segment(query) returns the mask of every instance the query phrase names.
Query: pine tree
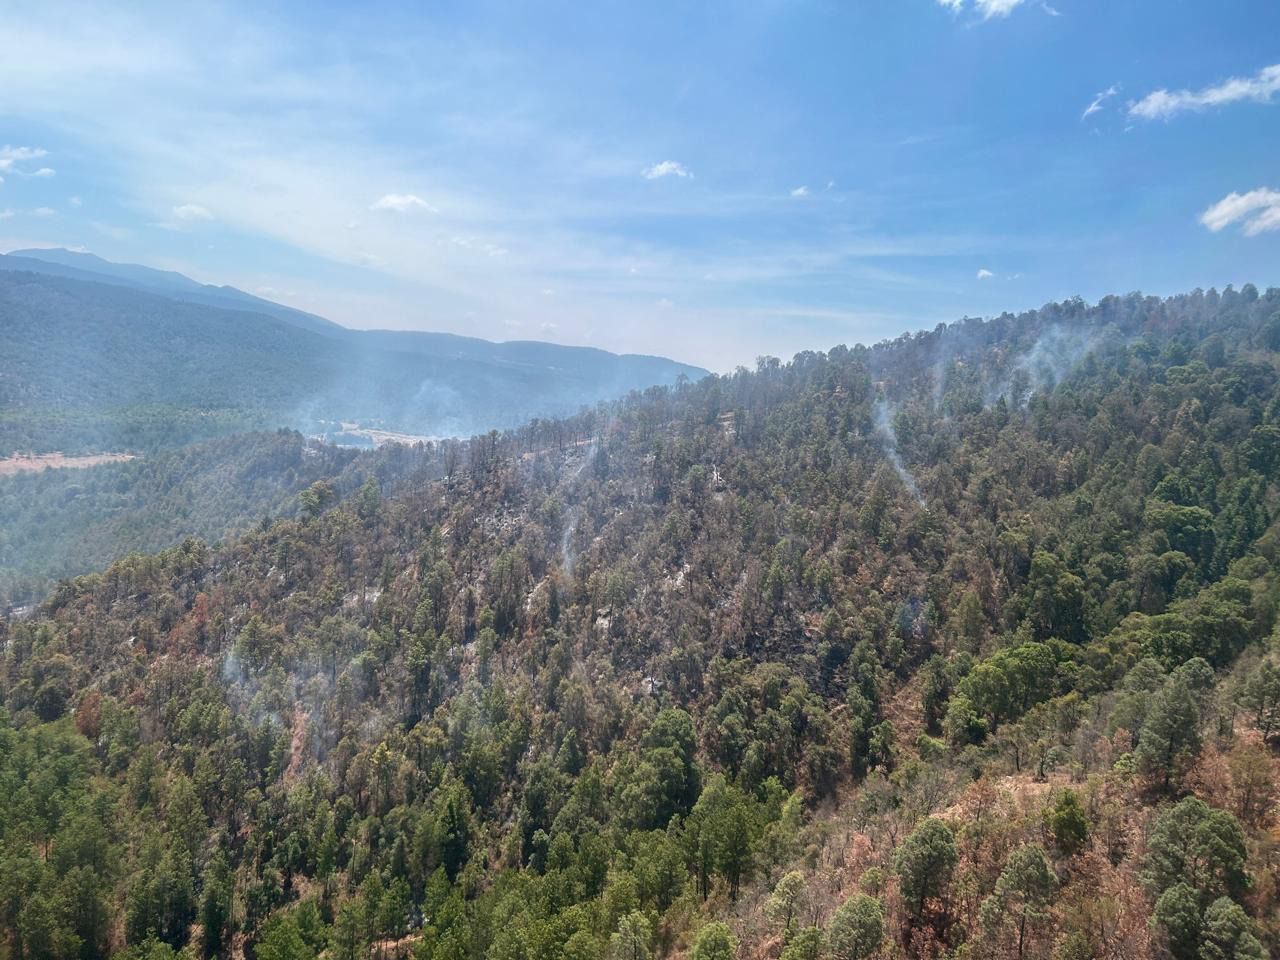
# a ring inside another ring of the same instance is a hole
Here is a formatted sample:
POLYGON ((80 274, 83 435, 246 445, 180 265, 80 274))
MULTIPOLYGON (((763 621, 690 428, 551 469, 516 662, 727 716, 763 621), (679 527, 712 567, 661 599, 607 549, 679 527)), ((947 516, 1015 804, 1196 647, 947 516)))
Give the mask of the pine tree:
POLYGON ((930 818, 923 821, 902 843, 895 854, 894 865, 900 879, 902 893, 909 909, 916 918, 923 915, 926 903, 931 898, 940 896, 949 883, 959 858, 954 836, 950 827, 941 820, 930 818))
POLYGON ((1142 729, 1135 756, 1141 773, 1157 783, 1164 793, 1180 781, 1184 772, 1199 754, 1201 743, 1199 730, 1200 714, 1195 695, 1186 684, 1171 679, 1163 690, 1157 695, 1142 729))

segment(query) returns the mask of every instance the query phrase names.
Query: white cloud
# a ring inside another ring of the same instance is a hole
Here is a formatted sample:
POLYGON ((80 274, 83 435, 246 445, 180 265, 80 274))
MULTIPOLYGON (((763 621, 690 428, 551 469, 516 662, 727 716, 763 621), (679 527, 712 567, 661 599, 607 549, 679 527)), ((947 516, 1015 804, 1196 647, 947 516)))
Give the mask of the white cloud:
POLYGON ((994 277, 994 272, 984 268, 977 270, 976 279, 981 280, 990 279, 994 277))
POLYGON ((1025 0, 974 0, 975 7, 985 21, 995 17, 1006 17, 1016 8, 1022 4, 1025 0))
MULTIPOLYGON (((973 10, 985 21, 998 17, 1006 17, 1025 2, 1025 0, 973 0, 972 5, 973 10)), ((965 9, 966 0, 936 0, 939 5, 957 14, 965 9)), ((1042 4, 1045 13, 1051 16, 1060 16, 1059 12, 1047 4, 1042 4)))
POLYGON ((1092 115, 1102 110, 1104 102, 1118 93, 1119 89, 1118 85, 1112 85, 1108 89, 1097 94, 1094 99, 1088 106, 1083 113, 1081 117, 1082 121, 1092 115))
POLYGON ((808 197, 810 192, 806 184, 793 189, 790 193, 790 197, 798 199, 808 197))
POLYGON ((51 217, 56 215, 56 211, 48 207, 40 207, 33 210, 32 212, 35 216, 44 218, 51 217))
POLYGON ((1166 88, 1155 91, 1129 106, 1129 116, 1145 119, 1167 119, 1181 112, 1205 109, 1243 101, 1268 103, 1280 89, 1280 63, 1262 69, 1253 77, 1229 79, 1219 84, 1198 91, 1184 90, 1170 92, 1166 88))
POLYGON ((503 257, 508 253, 507 249, 499 245, 466 235, 453 235, 448 240, 449 244, 460 249, 471 251, 478 251, 491 258, 503 257))
POLYGON ((82 206, 82 199, 78 196, 70 196, 67 201, 68 206, 74 208, 78 208, 82 206))
POLYGON ((643 170, 641 174, 645 179, 653 180, 669 176, 674 176, 682 178, 693 178, 693 174, 680 163, 672 160, 667 160, 655 164, 643 170))
POLYGON ((400 194, 390 193, 381 197, 370 206, 370 210, 377 211, 390 211, 398 213, 407 213, 415 211, 421 211, 431 213, 437 213, 436 208, 414 194, 400 194))
POLYGON ((14 216, 14 211, 10 209, 0 210, 0 220, 3 220, 11 218, 14 216))
POLYGON ((173 207, 172 214, 177 221, 184 222, 206 221, 214 219, 212 213, 206 208, 197 204, 189 203, 173 207))
POLYGON ((31 176, 41 178, 50 178, 55 176, 56 172, 53 168, 47 167, 43 167, 28 175, 31 176))
POLYGON ((1280 191, 1268 188, 1259 188, 1243 194, 1233 192, 1203 212, 1199 221, 1212 232, 1217 232, 1234 223, 1244 221, 1243 232, 1246 236, 1255 236, 1264 232, 1280 229, 1280 191))
POLYGON ((1247 236, 1255 236, 1260 233, 1275 230, 1280 230, 1280 203, 1276 203, 1262 212, 1246 225, 1245 232, 1247 236))
POLYGON ((6 145, 0 148, 0 171, 9 171, 14 169, 17 163, 47 156, 47 151, 39 148, 25 147, 15 147, 6 145))

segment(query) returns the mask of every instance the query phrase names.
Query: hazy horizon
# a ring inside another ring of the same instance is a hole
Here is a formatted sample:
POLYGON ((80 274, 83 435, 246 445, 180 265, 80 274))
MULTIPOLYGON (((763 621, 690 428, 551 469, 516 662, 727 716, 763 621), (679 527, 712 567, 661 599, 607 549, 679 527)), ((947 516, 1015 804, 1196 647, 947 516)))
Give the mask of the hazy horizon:
POLYGON ((1259 2, 1218 9, 1060 0, 916 0, 892 6, 758 3, 690 12, 674 5, 585 11, 567 4, 522 11, 485 3, 424 14, 391 4, 359 10, 286 4, 269 16, 235 3, 107 11, 72 3, 12 4, 0 13, 0 249, 61 246, 224 284, 358 328, 430 330, 500 340, 539 340, 668 357, 722 372, 767 356, 879 340, 962 318, 1028 310, 1062 298, 1275 283, 1280 241, 1280 189, 1272 158, 1279 153, 1280 8, 1259 2))
MULTIPOLYGON (((842 346, 852 347, 859 345, 870 347, 899 337, 933 329, 936 324, 922 324, 886 333, 881 336, 858 339, 850 338, 825 344, 807 347, 798 347, 793 351, 781 354, 758 354, 755 360, 772 357, 787 363, 804 350, 813 349, 823 352, 842 346)), ((356 331, 375 331, 436 333, 484 340, 494 343, 536 343, 549 342, 573 348, 608 350, 591 343, 574 343, 535 337, 483 337, 473 334, 434 330, 423 328, 382 328, 373 326, 357 327, 335 321, 345 329, 356 331)), ((699 364, 672 354, 651 353, 647 354, 634 351, 611 351, 621 355, 646 356, 672 360, 676 362, 701 366, 710 374, 730 373, 739 368, 754 366, 751 362, 742 359, 721 367, 711 364, 699 364)), ((34 252, 42 250, 92 254, 87 248, 70 249, 51 245, 44 247, 21 248, 17 247, 10 250, 0 250, 1 255, 22 255, 25 251, 34 252)), ((1046 303, 1024 308, 1000 310, 989 315, 983 315, 979 319, 990 319, 997 315, 1031 313, 1039 309, 1072 298, 1064 298, 1060 301, 1050 301, 1046 303)), ((1125 296, 1136 293, 1146 296, 1156 296, 1163 297, 1191 293, 1194 287, 1165 293, 1153 293, 1149 291, 1116 291, 1102 296, 1125 296)), ((197 281, 215 288, 232 285, 221 283, 215 279, 197 281)), ((150 264, 119 264, 115 261, 105 261, 117 265, 149 267, 153 269, 163 269, 150 264)), ((940 321, 946 325, 966 318, 958 316, 940 321)), ((263 297, 287 306, 298 307, 281 299, 263 297)), ((323 319, 333 320, 320 313, 315 314, 323 319)), ((1097 301, 1085 301, 1090 306, 1095 306, 1097 301)), ((1252 283, 1246 279, 1242 286, 1252 283)), ((1218 289, 1212 286, 1204 289, 1218 289)), ((156 295, 164 296, 159 291, 156 295)), ((251 308, 245 307, 250 312, 251 308)))

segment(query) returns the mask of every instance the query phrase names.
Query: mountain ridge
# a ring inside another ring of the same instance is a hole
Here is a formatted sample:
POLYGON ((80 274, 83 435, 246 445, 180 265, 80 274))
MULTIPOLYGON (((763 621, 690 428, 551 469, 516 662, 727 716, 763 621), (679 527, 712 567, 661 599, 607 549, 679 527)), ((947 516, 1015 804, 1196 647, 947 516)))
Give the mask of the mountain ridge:
MULTIPOLYGON (((91 279, 139 289, 176 299, 183 299, 228 309, 238 309, 270 315, 308 330, 336 335, 345 328, 324 318, 250 294, 228 285, 202 284, 178 272, 161 270, 138 264, 117 263, 86 252, 71 251, 64 248, 30 248, 11 251, 3 256, 16 258, 22 261, 21 267, 36 272, 51 272, 46 266, 75 271, 72 278, 91 279)), ((0 268, 4 268, 4 261, 0 260, 0 268)))
POLYGON ((448 332, 347 327, 323 317, 252 294, 229 285, 203 284, 176 271, 161 270, 143 265, 110 261, 95 254, 58 248, 26 248, 0 254, 0 269, 21 269, 132 287, 176 299, 186 299, 201 293, 208 298, 195 301, 226 309, 240 309, 253 313, 265 313, 312 331, 339 337, 373 335, 383 339, 401 340, 421 351, 430 345, 466 344, 481 352, 485 347, 512 348, 532 345, 550 350, 675 363, 694 371, 707 372, 696 366, 657 355, 627 352, 619 353, 588 345, 569 345, 529 339, 493 340, 448 332), (14 264, 6 258, 14 258, 22 263, 14 264), (50 266, 74 273, 50 270, 50 266))
POLYGON ((562 415, 633 390, 704 376, 704 370, 666 359, 533 342, 494 343, 446 334, 311 330, 288 318, 171 296, 132 284, 108 282, 76 267, 49 263, 30 271, 31 259, 0 256, 0 309, 8 321, 0 330, 0 455, 13 451, 141 449, 247 429, 295 427, 307 433, 334 433, 334 424, 351 421, 400 433, 434 436, 466 435, 514 426, 536 416, 562 415))

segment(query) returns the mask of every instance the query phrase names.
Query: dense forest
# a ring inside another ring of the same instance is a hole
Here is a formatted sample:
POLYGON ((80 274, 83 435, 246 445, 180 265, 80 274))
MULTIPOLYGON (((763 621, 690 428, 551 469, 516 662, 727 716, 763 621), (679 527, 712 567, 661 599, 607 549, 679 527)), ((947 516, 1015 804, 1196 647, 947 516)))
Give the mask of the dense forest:
POLYGON ((0 925, 8 960, 201 957, 463 960, 987 958, 1256 960, 1280 949, 1280 525, 1280 291, 1244 287, 1162 299, 1133 295, 954 324, 871 347, 839 348, 645 393, 571 417, 425 448, 411 480, 386 488, 372 475, 342 496, 322 481, 302 489, 297 511, 215 548, 196 540, 60 584, 32 617, 0 624, 0 925))

